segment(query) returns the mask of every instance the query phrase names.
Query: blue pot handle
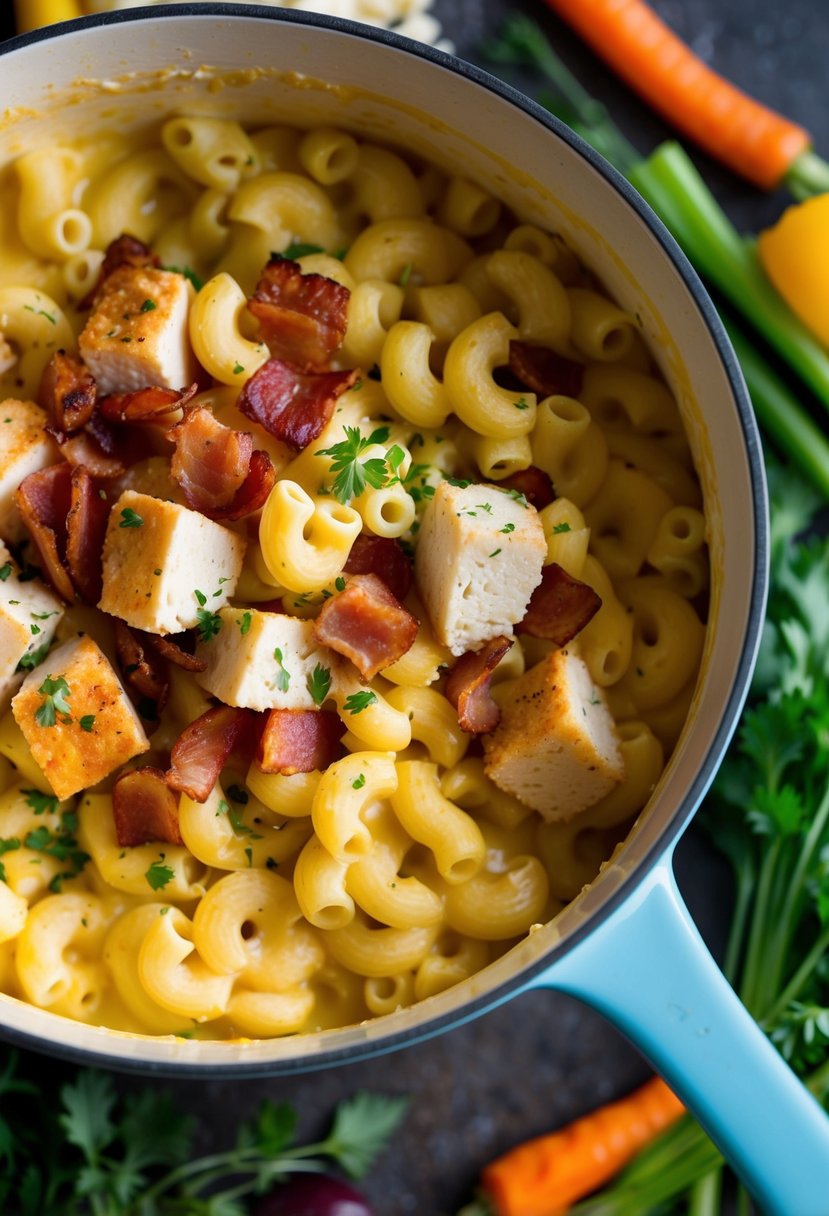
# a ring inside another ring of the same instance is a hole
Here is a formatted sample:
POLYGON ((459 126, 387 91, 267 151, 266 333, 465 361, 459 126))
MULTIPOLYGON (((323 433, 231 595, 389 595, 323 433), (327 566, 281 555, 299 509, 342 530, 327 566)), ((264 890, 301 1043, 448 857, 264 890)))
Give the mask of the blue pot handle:
POLYGON ((670 857, 664 857, 620 906, 574 948, 534 980, 531 986, 555 988, 577 997, 605 1014, 644 1054, 701 1123, 766 1212, 774 1216, 826 1216, 829 1211, 829 1118, 792 1072, 739 1001, 704 944, 676 887, 670 857))

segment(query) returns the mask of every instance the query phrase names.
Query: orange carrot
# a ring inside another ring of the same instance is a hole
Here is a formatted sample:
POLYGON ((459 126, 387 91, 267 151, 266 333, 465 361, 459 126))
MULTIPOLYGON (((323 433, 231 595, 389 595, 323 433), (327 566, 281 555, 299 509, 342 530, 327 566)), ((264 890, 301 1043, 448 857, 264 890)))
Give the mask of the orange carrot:
POLYGON ((685 1108, 661 1078, 655 1077, 626 1098, 601 1108, 558 1131, 526 1142, 485 1167, 482 1173, 483 1187, 498 1216, 561 1216, 574 1202, 593 1191, 613 1176, 647 1144, 683 1114, 685 1108))
POLYGON ((609 65, 659 113, 713 156, 763 189, 777 187, 798 157, 808 149, 812 141, 807 131, 748 96, 708 67, 675 35, 643 0, 545 0, 609 65))

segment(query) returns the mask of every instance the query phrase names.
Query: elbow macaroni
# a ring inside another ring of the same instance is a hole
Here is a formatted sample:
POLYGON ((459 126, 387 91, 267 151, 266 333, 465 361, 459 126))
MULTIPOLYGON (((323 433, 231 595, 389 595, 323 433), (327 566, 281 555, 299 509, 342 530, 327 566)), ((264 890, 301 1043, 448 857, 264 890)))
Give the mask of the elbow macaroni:
MULTIPOLYGON (((539 510, 547 558, 597 591, 602 607, 571 643, 613 710, 626 779, 572 821, 552 824, 493 782, 444 689, 455 657, 437 640, 416 586, 405 599, 419 626, 411 648, 368 682, 335 651, 305 687, 317 708, 342 730, 334 761, 324 770, 264 772, 257 760, 253 712, 244 709, 249 745, 232 751, 206 800, 176 794, 180 841, 119 845, 112 807, 113 779, 59 804, 10 709, 0 712, 0 988, 54 1013, 142 1034, 185 1034, 197 1023, 209 1037, 280 1036, 388 1015, 467 979, 579 894, 651 797, 687 715, 701 659, 709 569, 706 517, 680 410, 632 318, 607 297, 561 236, 519 220, 483 185, 332 126, 246 128, 230 116, 178 115, 162 123, 159 136, 123 137, 105 166, 83 146, 29 152, 12 169, 16 200, 0 233, 0 386, 5 398, 37 398, 43 369, 56 349, 74 353, 83 318, 75 304, 94 288, 110 241, 129 231, 161 258, 205 280, 190 302, 186 337, 202 369, 196 401, 270 457, 276 481, 262 509, 222 525, 246 537, 246 553, 224 628, 243 631, 248 608, 312 621, 342 586, 359 537, 411 555, 431 499, 443 479, 493 483, 515 496, 511 476, 547 474, 554 498, 539 510), (301 273, 334 280, 346 289, 345 337, 331 357, 331 370, 361 369, 352 389, 338 398, 323 430, 299 452, 239 410, 239 393, 272 354, 247 299, 267 260, 280 252, 298 263, 301 273), (568 363, 567 389, 551 393, 513 387, 510 347, 516 341, 568 363), (331 450, 351 440, 374 473, 342 495, 331 450)), ((160 768, 182 731, 216 704, 198 684, 198 673, 160 659, 168 694, 150 743, 160 768)), ((123 476, 129 488, 183 505, 184 493, 171 474, 169 440, 161 423, 146 427, 147 451, 123 476)), ((524 635, 514 621, 511 648, 491 676, 496 696, 554 645, 524 635)), ((115 663, 116 635, 95 607, 67 608, 58 640, 88 632, 115 663)), ((210 622, 212 587, 203 586, 200 619, 210 622)), ((288 657, 276 668, 290 682, 288 657)))

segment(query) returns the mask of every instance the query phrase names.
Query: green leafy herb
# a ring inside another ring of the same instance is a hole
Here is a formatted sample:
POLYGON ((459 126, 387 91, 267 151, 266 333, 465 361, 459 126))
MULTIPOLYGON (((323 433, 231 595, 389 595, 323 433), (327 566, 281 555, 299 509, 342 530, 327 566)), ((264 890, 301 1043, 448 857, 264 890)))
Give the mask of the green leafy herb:
POLYGON ((180 274, 192 284, 197 294, 201 290, 204 284, 200 278, 191 267, 166 266, 165 269, 171 272, 180 274))
POLYGON ((354 780, 352 783, 352 789, 358 790, 364 787, 366 783, 366 779, 364 774, 360 773, 354 780))
POLYGON ((156 302, 148 298, 142 304, 140 310, 141 313, 146 313, 155 310, 157 306, 156 302))
POLYGON ((6 582, 14 570, 13 569, 11 562, 7 561, 0 568, 0 581, 6 582))
MULTIPOLYGON (((10 838, 0 838, 0 857, 10 851, 15 851, 21 848, 20 838, 12 837, 10 838)), ((6 881, 6 873, 4 864, 0 861, 0 881, 6 881)), ((3 1145, 0 1141, 0 1149, 3 1145)), ((2 1124, 0 1124, 0 1129, 2 1128, 2 1124)))
POLYGON ((41 663, 48 653, 50 646, 50 642, 46 641, 39 648, 22 656, 17 665, 16 671, 27 671, 32 670, 41 663))
POLYGON ((154 860, 146 872, 145 877, 152 890, 158 890, 162 889, 174 878, 175 872, 173 868, 165 863, 165 854, 161 853, 158 860, 154 860))
POLYGON ((276 688, 283 693, 289 691, 290 681, 291 677, 283 662, 283 654, 281 648, 274 648, 274 659, 276 660, 278 668, 276 680, 276 688))
POLYGON ((46 813, 56 813, 58 808, 58 800, 56 796, 42 793, 35 789, 21 789, 21 792, 24 796, 27 804, 37 816, 46 813))
POLYGON ((242 636, 244 636, 249 632, 252 621, 252 615, 250 611, 245 611, 242 616, 237 622, 242 636))
POLYGON ((493 558, 501 553, 503 551, 499 548, 498 548, 488 555, 491 558, 493 558))
POLYGON ((404 288, 408 286, 411 278, 413 268, 411 263, 409 263, 404 266, 399 279, 399 285, 404 288))
POLYGON ((507 522, 499 531, 502 533, 507 534, 511 533, 515 531, 515 524, 511 522, 507 522))
POLYGON ((36 711, 34 717, 40 727, 55 727, 58 714, 64 715, 63 722, 71 722, 71 709, 66 699, 71 693, 68 683, 63 677, 53 678, 49 675, 40 686, 38 691, 43 697, 43 703, 36 711))
POLYGON ((128 507, 120 510, 121 520, 118 527, 122 528, 138 528, 143 526, 144 520, 131 508, 128 507))
POLYGON ((236 362, 232 370, 234 375, 239 375, 243 373, 245 369, 244 366, 237 362, 236 362))
POLYGON ((79 720, 80 729, 88 733, 92 732, 95 720, 95 714, 83 715, 79 720))
POLYGON ((359 428, 345 426, 346 439, 326 449, 319 450, 316 455, 331 457, 331 472, 335 474, 333 493, 341 503, 347 504, 354 497, 359 496, 368 485, 379 489, 386 483, 388 474, 386 460, 376 457, 361 462, 358 457, 369 447, 386 442, 390 433, 388 427, 378 428, 367 437, 362 436, 359 428))
POLYGON ((317 662, 314 669, 306 678, 306 685, 311 698, 317 706, 322 706, 329 694, 332 678, 330 669, 317 662))
POLYGON ((526 399, 526 398, 522 396, 514 402, 515 408, 521 411, 529 409, 529 404, 526 399))
POLYGON ((285 259, 291 260, 295 260, 301 257, 313 254, 323 254, 326 252, 323 247, 315 244, 296 242, 288 245, 282 252, 280 256, 285 259))
POLYGON ((349 695, 345 700, 343 708, 348 712, 356 715, 378 701, 377 695, 372 690, 363 690, 349 695))
POLYGON ((218 612, 211 612, 204 607, 207 601, 206 595, 198 589, 194 589, 194 595, 200 607, 196 610, 198 639, 204 643, 211 641, 221 631, 223 623, 222 619, 218 612))
POLYGON ((501 490, 520 505, 526 509, 529 509, 529 503, 525 495, 517 489, 511 488, 501 490))
POLYGON ((53 325, 57 325, 57 319, 55 315, 43 309, 37 309, 30 305, 27 304, 23 306, 25 311, 29 311, 35 314, 43 317, 53 325))
POLYGON ((337 576, 334 583, 336 591, 341 592, 345 591, 346 585, 346 579, 342 576, 337 576))
POLYGON ((554 525, 552 530, 554 534, 563 534, 571 531, 571 526, 566 520, 554 525))
POLYGON ((48 886, 54 893, 60 890, 64 881, 79 875, 89 860, 89 855, 80 848, 76 835, 77 831, 77 814, 71 810, 61 813, 59 827, 54 831, 44 824, 28 833, 23 841, 26 847, 51 857, 60 862, 68 862, 68 867, 55 875, 48 886))

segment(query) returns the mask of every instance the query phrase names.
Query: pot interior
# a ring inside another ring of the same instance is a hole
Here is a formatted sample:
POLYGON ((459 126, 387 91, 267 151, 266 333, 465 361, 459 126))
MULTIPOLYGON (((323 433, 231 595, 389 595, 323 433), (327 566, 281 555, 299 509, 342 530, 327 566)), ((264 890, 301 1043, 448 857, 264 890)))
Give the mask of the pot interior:
POLYGON ((710 618, 701 675, 685 729, 654 795, 627 840, 593 883, 557 917, 476 976, 413 1007, 362 1025, 288 1038, 239 1043, 144 1038, 74 1023, 3 997, 0 1010, 6 1033, 32 1046, 92 1057, 114 1067, 255 1071, 311 1069, 354 1054, 384 1050, 447 1026, 501 1000, 559 952, 571 948, 680 833, 708 785, 740 710, 756 648, 764 587, 764 501, 758 439, 741 380, 709 300, 674 244, 630 189, 574 137, 534 106, 477 71, 429 49, 345 24, 280 12, 203 5, 145 16, 135 11, 82 22, 79 28, 20 40, 3 54, 0 165, 26 150, 71 138, 79 132, 139 128, 176 112, 229 116, 249 123, 331 124, 401 147, 475 180, 506 203, 521 219, 561 233, 621 306, 636 315, 681 410, 703 489, 712 571, 710 618))

